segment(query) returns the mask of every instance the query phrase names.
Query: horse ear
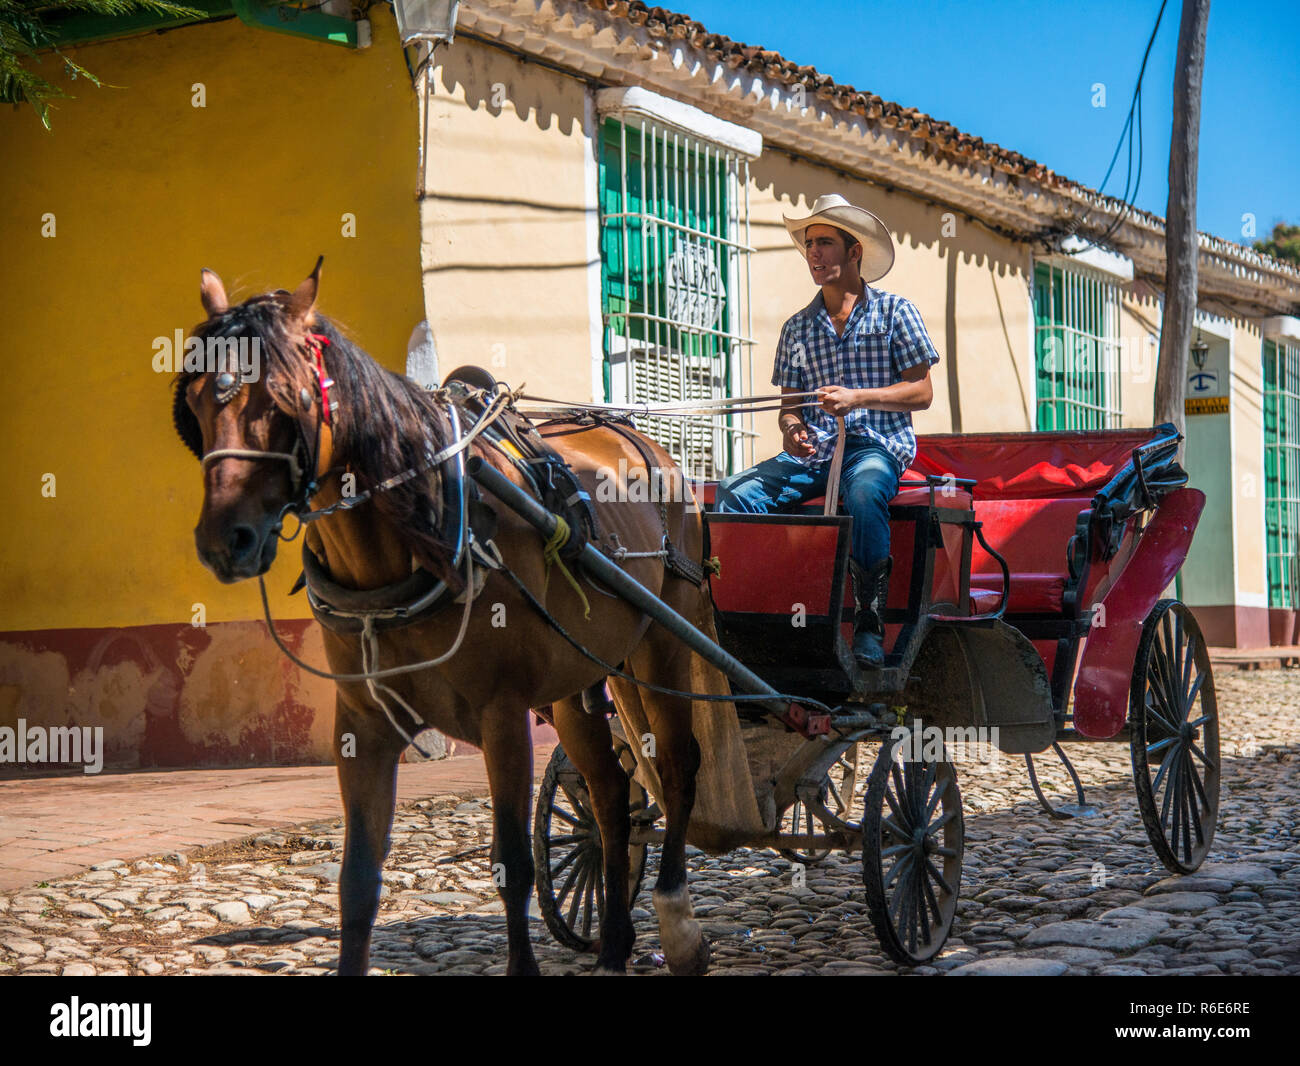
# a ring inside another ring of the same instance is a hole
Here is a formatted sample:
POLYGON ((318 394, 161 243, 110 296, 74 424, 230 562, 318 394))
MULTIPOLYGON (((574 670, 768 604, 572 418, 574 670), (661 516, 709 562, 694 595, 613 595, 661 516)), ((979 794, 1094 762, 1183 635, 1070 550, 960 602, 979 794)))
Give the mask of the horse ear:
POLYGON ((200 295, 202 304, 209 317, 220 315, 228 309, 228 301, 223 282, 214 271, 205 268, 201 269, 201 280, 200 295))
POLYGON ((320 275, 323 259, 323 254, 318 259, 312 272, 297 288, 292 295, 290 301, 290 309, 295 316, 304 321, 309 321, 313 312, 318 292, 320 275))

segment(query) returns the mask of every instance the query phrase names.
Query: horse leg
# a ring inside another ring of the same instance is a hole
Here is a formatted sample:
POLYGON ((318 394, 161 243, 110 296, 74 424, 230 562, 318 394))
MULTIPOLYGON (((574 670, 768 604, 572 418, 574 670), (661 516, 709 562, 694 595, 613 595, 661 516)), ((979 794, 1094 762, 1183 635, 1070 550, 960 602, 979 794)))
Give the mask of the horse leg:
POLYGON ((335 733, 336 759, 345 816, 345 842, 339 880, 341 939, 338 973, 342 976, 361 976, 367 973, 372 930, 379 903, 382 864, 388 852, 395 805, 397 761, 404 744, 382 723, 378 726, 361 714, 350 710, 339 697, 336 703, 335 733))
POLYGON ((630 916, 629 887, 629 839, 630 831, 628 778, 613 749, 610 726, 605 716, 586 713, 580 700, 575 697, 552 704, 556 730, 570 760, 586 781, 594 813, 600 828, 603 855, 604 911, 600 928, 600 947, 596 973, 623 974, 632 950, 635 935, 630 916))
MULTIPOLYGON (((692 731, 693 703, 688 699, 641 690, 639 694, 656 748, 655 762, 663 790, 666 824, 658 877, 652 894, 659 922, 660 939, 670 971, 677 975, 700 975, 707 971, 710 955, 708 942, 694 916, 688 890, 685 851, 687 829, 695 797, 695 778, 701 755, 692 731)), ((690 691, 690 649, 654 626, 633 659, 633 676, 681 691, 690 691)), ((611 680, 624 699, 631 683, 611 680)))
POLYGON ((534 867, 531 854, 528 822, 533 778, 532 747, 526 710, 494 707, 483 718, 481 725, 484 756, 493 804, 493 838, 490 852, 494 880, 506 909, 508 949, 507 975, 532 976, 540 974, 529 936, 528 907, 534 888, 534 867))

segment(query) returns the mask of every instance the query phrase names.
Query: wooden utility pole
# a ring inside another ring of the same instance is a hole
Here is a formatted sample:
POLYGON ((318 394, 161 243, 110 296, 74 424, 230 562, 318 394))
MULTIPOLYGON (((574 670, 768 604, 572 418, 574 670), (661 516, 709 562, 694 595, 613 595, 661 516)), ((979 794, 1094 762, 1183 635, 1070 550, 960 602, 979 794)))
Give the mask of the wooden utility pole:
POLYGON ((1198 245, 1196 223, 1196 201, 1199 127, 1205 51, 1210 0, 1183 0, 1175 73, 1166 224, 1166 278, 1160 349, 1154 399, 1156 423, 1172 422, 1183 430, 1188 353, 1191 342, 1198 287, 1198 245))

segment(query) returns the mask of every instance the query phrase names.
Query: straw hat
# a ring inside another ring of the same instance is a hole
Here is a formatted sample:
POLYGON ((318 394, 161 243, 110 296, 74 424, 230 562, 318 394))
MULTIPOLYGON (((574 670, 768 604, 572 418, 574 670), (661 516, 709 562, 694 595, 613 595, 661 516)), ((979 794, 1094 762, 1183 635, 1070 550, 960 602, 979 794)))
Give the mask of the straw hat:
POLYGON ((863 243, 863 252, 860 270, 863 281, 868 283, 883 277, 892 267, 895 255, 893 242, 887 227, 878 217, 868 210, 854 206, 838 194, 824 194, 815 200, 810 215, 795 218, 783 216, 784 223, 796 247, 805 255, 804 231, 809 225, 822 224, 837 227, 850 233, 863 243))

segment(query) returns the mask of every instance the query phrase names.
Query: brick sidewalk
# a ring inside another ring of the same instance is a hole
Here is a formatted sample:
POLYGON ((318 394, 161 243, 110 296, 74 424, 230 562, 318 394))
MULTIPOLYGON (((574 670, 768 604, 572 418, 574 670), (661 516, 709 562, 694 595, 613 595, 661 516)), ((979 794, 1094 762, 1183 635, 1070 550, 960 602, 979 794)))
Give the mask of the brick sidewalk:
MULTIPOLYGON (((0 892, 21 888, 73 874, 108 859, 127 860, 166 851, 181 851, 247 836, 259 831, 343 816, 335 768, 307 767, 157 771, 0 781, 0 892)), ((398 804, 444 793, 487 795, 487 777, 482 757, 474 755, 398 766, 398 804)), ((534 747, 535 775, 540 778, 553 745, 534 747)))

